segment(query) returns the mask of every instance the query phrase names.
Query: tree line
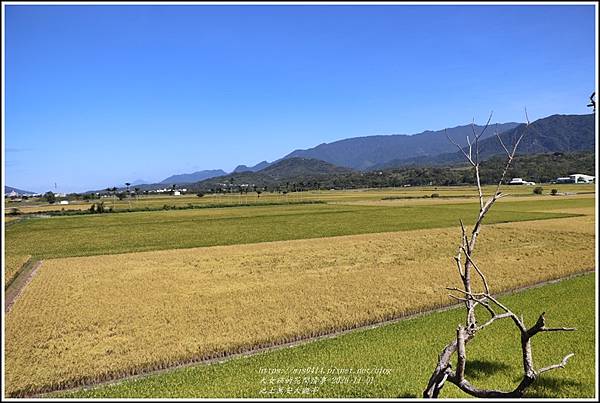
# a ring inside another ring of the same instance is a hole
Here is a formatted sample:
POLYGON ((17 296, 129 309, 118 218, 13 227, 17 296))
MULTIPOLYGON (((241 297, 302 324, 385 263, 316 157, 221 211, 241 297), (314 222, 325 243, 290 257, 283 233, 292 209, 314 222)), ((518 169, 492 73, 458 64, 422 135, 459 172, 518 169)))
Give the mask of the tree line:
MULTIPOLYGON (((205 193, 246 193, 250 191, 273 192, 285 193, 311 190, 417 186, 424 186, 428 185, 439 186, 472 185, 474 181, 468 166, 463 164, 443 167, 415 166, 377 171, 363 172, 332 173, 318 176, 307 176, 276 181, 259 177, 253 178, 240 178, 239 182, 234 180, 217 187, 214 183, 204 184, 200 183, 189 186, 191 191, 205 193), (249 185, 243 181, 253 180, 249 185)), ((570 174, 577 173, 593 175, 595 171, 595 152, 578 152, 576 153, 558 153, 527 155, 517 155, 507 174, 507 178, 520 177, 539 183, 547 183, 570 174)), ((497 184, 504 161, 500 156, 494 156, 482 162, 480 167, 483 184, 497 184)))

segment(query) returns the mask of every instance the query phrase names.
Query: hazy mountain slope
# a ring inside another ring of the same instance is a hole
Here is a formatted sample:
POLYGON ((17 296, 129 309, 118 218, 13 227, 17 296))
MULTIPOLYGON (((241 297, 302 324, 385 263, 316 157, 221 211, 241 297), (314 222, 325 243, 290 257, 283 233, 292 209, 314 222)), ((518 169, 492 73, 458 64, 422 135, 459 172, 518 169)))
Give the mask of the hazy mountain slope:
POLYGON ((5 194, 7 194, 13 192, 13 191, 20 194, 35 194, 36 192, 29 191, 16 188, 8 186, 4 186, 5 194))
MULTIPOLYGON (((301 157, 319 159, 339 166, 362 170, 396 159, 435 155, 452 151, 454 146, 448 142, 444 134, 444 130, 428 131, 412 135, 381 135, 351 138, 337 141, 332 143, 325 143, 306 150, 295 150, 283 158, 301 157)), ((466 145, 466 135, 472 135, 472 125, 466 125, 447 129, 448 135, 461 145, 466 145)), ((505 123, 497 125, 500 132, 516 127, 519 123, 505 123)), ((493 130, 488 129, 484 135, 485 138, 493 134, 493 130)), ((475 125, 475 130, 481 130, 481 126, 475 125)))
POLYGON ((195 188, 207 189, 214 188, 220 188, 223 184, 228 185, 237 186, 242 184, 255 185, 259 187, 266 186, 270 186, 277 183, 292 182, 308 182, 320 178, 335 175, 354 172, 350 169, 336 166, 327 162, 314 159, 302 158, 290 158, 276 162, 264 169, 257 172, 250 172, 250 171, 234 173, 205 180, 198 183, 193 186, 195 188))
POLYGON ((193 173, 185 174, 173 175, 167 178, 160 182, 162 184, 182 184, 198 182, 206 179, 223 175, 226 175, 226 172, 220 169, 215 170, 208 170, 198 171, 193 173))
MULTIPOLYGON (((595 123, 593 114, 586 115, 554 115, 534 121, 530 126, 518 149, 518 154, 532 154, 562 152, 571 152, 591 150, 595 150, 595 123)), ((410 158, 400 158, 372 167, 373 171, 414 165, 419 166, 450 165, 464 161, 464 157, 459 150, 434 156, 421 156, 410 158)), ((480 158, 485 159, 504 152, 497 138, 493 136, 480 142, 480 158)), ((525 129, 526 125, 522 124, 512 129, 499 134, 507 147, 511 145, 525 129)), ((448 144, 452 143, 446 140, 448 144)))
POLYGON ((306 176, 314 176, 351 172, 351 169, 337 166, 321 160, 308 158, 289 158, 280 161, 258 172, 267 175, 276 179, 291 178, 306 176))
POLYGON ((234 173, 245 172, 249 171, 252 172, 256 172, 261 170, 273 164, 267 161, 263 161, 253 166, 249 167, 245 165, 239 165, 231 172, 234 173))

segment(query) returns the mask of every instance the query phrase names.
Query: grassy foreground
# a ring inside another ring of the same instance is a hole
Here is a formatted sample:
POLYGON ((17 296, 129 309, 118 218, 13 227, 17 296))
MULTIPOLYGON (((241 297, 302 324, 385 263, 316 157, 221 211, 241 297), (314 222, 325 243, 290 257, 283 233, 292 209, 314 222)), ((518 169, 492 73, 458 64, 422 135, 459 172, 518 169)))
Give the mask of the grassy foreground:
MULTIPOLYGON (((289 341, 383 320, 450 303, 442 287, 456 283, 456 271, 450 258, 454 253, 459 232, 457 227, 327 238, 153 252, 46 260, 6 318, 6 387, 8 392, 17 394, 109 379, 265 345, 289 341)), ((486 271, 495 291, 513 288, 589 269, 594 265, 593 221, 585 216, 524 223, 510 223, 487 226, 478 246, 478 264, 486 271)))
MULTIPOLYGON (((335 338, 233 360, 220 364, 196 366, 89 390, 79 391, 60 395, 66 397, 252 397, 419 397, 435 364, 436 357, 446 343, 452 339, 457 324, 465 318, 462 308, 436 313, 369 330, 358 331, 335 338), (360 369, 386 369, 390 371, 373 371, 369 374, 357 375, 360 369), (353 375, 338 376, 343 369, 353 369, 353 375), (312 368, 317 371, 322 368, 326 374, 316 375, 308 373, 312 368)), ((565 369, 545 373, 530 389, 526 397, 594 397, 595 372, 594 367, 595 347, 594 275, 590 274, 503 297, 499 299, 517 312, 522 312, 527 324, 532 326, 542 309, 547 312, 547 320, 550 326, 575 326, 578 331, 570 333, 541 333, 533 339, 534 364, 537 368, 558 362, 568 353, 575 352, 565 369)), ((510 389, 515 386, 521 373, 519 341, 511 323, 500 321, 481 333, 467 346, 468 362, 465 375, 479 387, 510 389)), ((453 385, 447 383, 441 397, 467 397, 453 385)))

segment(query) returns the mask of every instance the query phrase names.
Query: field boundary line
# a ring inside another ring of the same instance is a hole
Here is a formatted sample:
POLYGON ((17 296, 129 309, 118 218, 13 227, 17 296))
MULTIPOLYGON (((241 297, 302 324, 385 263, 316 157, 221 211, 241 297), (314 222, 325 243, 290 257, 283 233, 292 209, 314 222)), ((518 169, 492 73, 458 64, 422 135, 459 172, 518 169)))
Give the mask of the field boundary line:
POLYGON ((30 258, 22 267, 14 278, 9 284, 5 290, 5 313, 8 313, 16 301, 22 294, 27 285, 29 284, 43 262, 40 260, 35 260, 30 258))
POLYGON ((4 222, 5 228, 9 227, 23 221, 24 219, 24 217, 16 217, 14 220, 6 222, 6 221, 4 222))
MULTIPOLYGON (((145 371, 141 369, 139 373, 96 382, 92 382, 74 387, 58 388, 49 392, 35 393, 24 397, 51 397, 59 393, 72 392, 83 390, 88 390, 103 386, 115 385, 125 381, 134 380, 162 374, 180 369, 206 365, 221 364, 235 359, 244 358, 260 354, 283 349, 296 347, 325 339, 333 339, 346 334, 373 329, 392 324, 425 316, 430 314, 452 310, 461 307, 463 303, 456 303, 426 310, 411 312, 393 318, 367 324, 360 324, 356 326, 314 336, 302 337, 289 342, 279 343, 270 343, 264 346, 250 347, 239 352, 228 353, 224 351, 219 357, 194 359, 188 362, 175 365, 164 368, 145 371)), ((535 283, 493 294, 494 296, 499 297, 510 295, 583 276, 595 273, 595 268, 573 273, 566 276, 548 279, 535 283)))
POLYGON ((27 259, 16 272, 14 276, 7 282, 5 282, 4 287, 5 293, 8 289, 21 274, 31 265, 34 261, 31 256, 27 258, 27 259))

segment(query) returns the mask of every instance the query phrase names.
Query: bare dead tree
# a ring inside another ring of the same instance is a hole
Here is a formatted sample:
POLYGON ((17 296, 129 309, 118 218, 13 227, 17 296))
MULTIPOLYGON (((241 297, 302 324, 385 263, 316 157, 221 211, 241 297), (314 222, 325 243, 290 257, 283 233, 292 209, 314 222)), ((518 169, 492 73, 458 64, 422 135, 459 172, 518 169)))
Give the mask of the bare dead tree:
POLYGON ((576 329, 563 327, 546 327, 544 313, 541 314, 534 325, 528 328, 524 320, 495 298, 491 293, 488 280, 474 259, 474 251, 484 218, 496 201, 507 195, 500 190, 515 156, 519 144, 531 125, 525 109, 526 125, 509 149, 496 130, 495 135, 507 156, 503 171, 493 194, 486 199, 483 192, 480 174, 479 141, 490 124, 492 113, 480 133, 476 134, 474 121, 472 125, 473 139, 467 138, 467 147, 461 147, 446 133, 447 137, 463 154, 473 168, 479 199, 479 212, 473 228, 469 232, 461 220, 461 242, 454 260, 464 288, 446 287, 452 292, 449 297, 464 304, 466 311, 465 324, 460 324, 456 331, 456 338, 447 344, 439 356, 437 364, 423 393, 424 398, 437 398, 445 383, 450 382, 471 396, 483 398, 513 398, 522 397, 526 389, 542 374, 553 369, 564 368, 568 361, 574 354, 567 354, 560 363, 536 370, 532 361, 531 339, 540 332, 571 331, 576 329), (503 319, 510 319, 519 331, 522 351, 523 378, 513 391, 505 391, 477 388, 465 378, 465 369, 467 360, 466 345, 480 332, 496 321, 503 319), (491 317, 483 323, 477 321, 475 308, 480 305, 491 317), (472 277, 473 273, 480 279, 483 289, 477 292, 473 290, 472 277), (451 360, 454 353, 458 354, 456 369, 452 369, 451 360))

